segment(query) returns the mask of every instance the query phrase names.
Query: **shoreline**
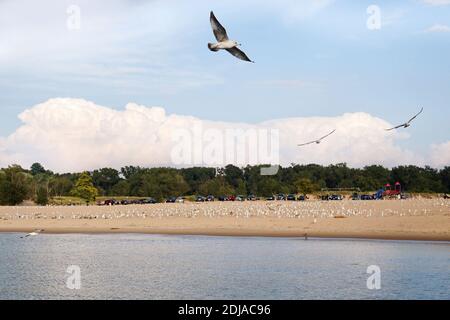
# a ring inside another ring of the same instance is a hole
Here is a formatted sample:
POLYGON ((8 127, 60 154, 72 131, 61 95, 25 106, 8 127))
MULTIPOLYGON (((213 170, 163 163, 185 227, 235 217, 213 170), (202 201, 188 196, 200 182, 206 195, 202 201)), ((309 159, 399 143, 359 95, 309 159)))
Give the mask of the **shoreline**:
POLYGON ((253 237, 287 237, 304 239, 306 234, 308 238, 330 238, 430 241, 450 241, 450 202, 438 200, 409 200, 401 201, 360 202, 356 201, 322 202, 284 202, 204 203, 140 205, 101 207, 0 207, 0 232, 11 232, 28 233, 41 228, 44 234, 70 234, 77 233, 100 234, 131 233, 173 235, 191 235, 253 237))
MULTIPOLYGON (((194 236, 217 237, 263 238, 296 238, 300 240, 305 240, 305 236, 292 232, 274 232, 270 233, 254 231, 237 231, 231 232, 209 231, 200 232, 189 230, 180 231, 174 230, 143 231, 141 230, 100 230, 96 229, 94 230, 86 229, 82 230, 74 229, 55 229, 53 230, 46 230, 40 234, 51 235, 77 234, 98 235, 125 234, 139 234, 169 236, 194 236)), ((367 234, 323 233, 319 232, 315 233, 307 234, 307 240, 321 239, 336 240, 372 240, 395 241, 418 241, 423 242, 450 243, 450 237, 446 236, 442 237, 429 235, 397 235, 393 234, 385 235, 367 234)), ((36 229, 0 229, 0 233, 28 233, 36 229)))
POLYGON ((417 217, 372 218, 363 220, 356 218, 336 219, 330 218, 319 221, 315 224, 311 221, 292 221, 292 219, 264 219, 252 218, 238 224, 231 218, 223 217, 210 219, 200 218, 195 219, 183 218, 150 219, 140 220, 130 219, 106 221, 84 220, 66 220, 61 222, 48 220, 30 221, 18 221, 8 225, 0 222, 0 232, 7 232, 28 233, 38 229, 44 229, 43 234, 122 234, 129 233, 171 235, 227 236, 232 237, 286 237, 304 239, 305 235, 309 238, 332 238, 395 240, 433 241, 450 241, 450 230, 447 226, 450 218, 440 218, 428 219, 441 226, 432 230, 420 227, 425 219, 417 217))

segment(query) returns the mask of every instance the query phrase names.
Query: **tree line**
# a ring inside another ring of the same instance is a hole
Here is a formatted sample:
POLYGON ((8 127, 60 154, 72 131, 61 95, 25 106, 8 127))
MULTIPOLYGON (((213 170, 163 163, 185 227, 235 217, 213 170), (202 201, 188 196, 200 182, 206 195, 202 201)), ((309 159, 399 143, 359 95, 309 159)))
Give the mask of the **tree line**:
POLYGON ((88 172, 58 174, 46 169, 40 163, 34 163, 28 170, 18 165, 13 165, 0 169, 0 205, 17 205, 28 199, 42 205, 48 204, 49 198, 61 196, 73 196, 90 201, 99 196, 124 196, 151 197, 161 200, 170 196, 200 195, 248 195, 267 196, 279 193, 298 193, 304 194, 319 191, 324 188, 358 188, 362 191, 371 192, 379 189, 387 183, 401 182, 404 191, 410 192, 433 193, 450 193, 450 166, 440 170, 429 167, 407 166, 400 166, 390 169, 377 165, 367 166, 363 168, 350 168, 345 163, 326 166, 314 164, 303 165, 293 164, 288 167, 281 167, 275 176, 264 176, 260 174, 261 165, 248 166, 241 168, 231 165, 221 168, 198 167, 177 169, 173 168, 145 168, 137 166, 126 166, 119 170, 112 168, 103 168, 88 172))

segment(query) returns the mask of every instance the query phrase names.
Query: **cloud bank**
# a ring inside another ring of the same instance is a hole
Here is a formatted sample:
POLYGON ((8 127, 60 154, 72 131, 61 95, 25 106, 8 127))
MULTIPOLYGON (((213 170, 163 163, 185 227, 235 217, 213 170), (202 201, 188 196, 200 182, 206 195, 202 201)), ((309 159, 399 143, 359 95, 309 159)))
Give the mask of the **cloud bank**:
POLYGON ((436 6, 441 6, 450 5, 450 0, 423 0, 423 2, 429 5, 436 6))
POLYGON ((436 24, 425 30, 425 32, 431 33, 429 32, 438 33, 443 33, 450 32, 450 27, 446 25, 436 24))
MULTIPOLYGON (((211 147, 211 141, 202 133, 213 132, 223 133, 229 130, 275 130, 279 132, 279 160, 282 165, 293 163, 312 163, 327 164, 345 162, 351 166, 358 167, 371 164, 380 164, 388 166, 403 164, 410 164, 444 166, 450 164, 450 142, 430 147, 429 157, 425 158, 399 146, 398 141, 408 137, 405 133, 387 132, 383 128, 391 127, 390 123, 366 113, 347 113, 337 117, 329 117, 291 118, 268 121, 256 124, 217 122, 177 114, 167 115, 162 107, 148 107, 131 103, 127 104, 124 110, 117 110, 80 99, 58 98, 49 100, 28 109, 19 115, 22 125, 13 133, 7 137, 0 137, 0 167, 15 163, 28 167, 36 161, 57 172, 89 170, 101 167, 120 167, 126 165, 157 166, 177 166, 173 159, 174 148, 180 147, 180 141, 174 138, 181 133, 192 134, 191 142, 195 145, 203 147, 211 147), (335 127, 336 133, 321 144, 299 148, 296 144, 316 139, 335 127), (193 132, 197 128, 203 128, 200 137, 193 132)), ((206 165, 201 161, 196 161, 190 165, 206 165)), ((235 164, 242 165, 237 159, 235 164)))
POLYGON ((450 141, 449 141, 445 143, 432 145, 431 149, 432 149, 431 155, 432 157, 431 162, 437 167, 441 167, 448 166, 450 163, 450 141))

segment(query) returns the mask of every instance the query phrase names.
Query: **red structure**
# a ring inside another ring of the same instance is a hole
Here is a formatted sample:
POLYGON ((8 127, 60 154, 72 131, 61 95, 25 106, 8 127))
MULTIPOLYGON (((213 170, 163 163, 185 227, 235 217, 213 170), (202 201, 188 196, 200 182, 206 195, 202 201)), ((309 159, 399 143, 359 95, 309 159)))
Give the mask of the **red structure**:
POLYGON ((400 182, 396 182, 394 188, 389 184, 389 183, 385 185, 383 196, 392 197, 396 196, 401 195, 402 191, 402 190, 400 182))

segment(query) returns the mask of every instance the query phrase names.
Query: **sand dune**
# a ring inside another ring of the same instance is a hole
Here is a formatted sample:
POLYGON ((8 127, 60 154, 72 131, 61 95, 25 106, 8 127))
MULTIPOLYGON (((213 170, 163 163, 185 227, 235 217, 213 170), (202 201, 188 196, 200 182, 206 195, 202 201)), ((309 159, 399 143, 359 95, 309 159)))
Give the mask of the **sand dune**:
POLYGON ((133 233, 186 234, 239 236, 270 236, 307 237, 331 237, 423 240, 435 240, 450 241, 450 201, 441 199, 414 199, 408 200, 364 201, 345 201, 327 202, 317 201, 295 202, 278 201, 272 202, 227 202, 139 205, 119 206, 25 207, 0 207, 0 232, 29 232, 35 229, 45 229, 44 233, 133 233))

